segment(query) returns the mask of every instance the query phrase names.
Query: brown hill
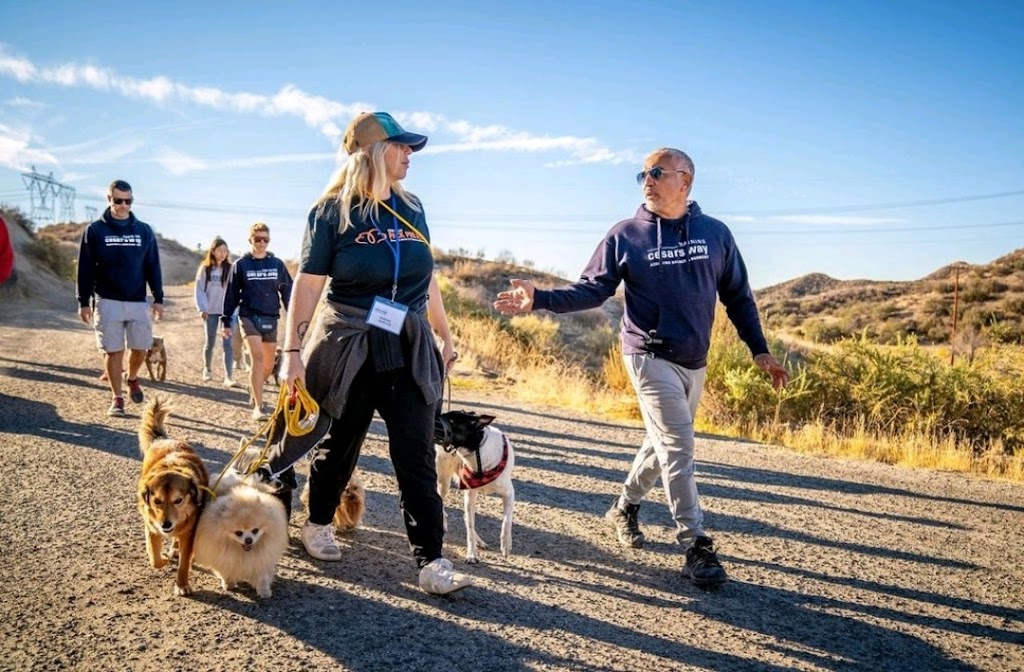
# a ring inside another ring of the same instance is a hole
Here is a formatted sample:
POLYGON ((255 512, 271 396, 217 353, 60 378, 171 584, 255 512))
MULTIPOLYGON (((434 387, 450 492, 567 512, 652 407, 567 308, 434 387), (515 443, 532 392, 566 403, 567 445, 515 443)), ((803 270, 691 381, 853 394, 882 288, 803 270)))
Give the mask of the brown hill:
POLYGON ((948 343, 952 335, 954 293, 957 305, 957 330, 960 338, 976 340, 986 338, 1000 342, 1021 342, 1024 337, 1024 251, 1023 247, 988 264, 975 265, 959 262, 941 268, 919 280, 902 282, 884 282, 864 280, 841 281, 818 272, 760 290, 757 296, 767 327, 780 335, 825 342, 863 334, 874 340, 888 343, 913 334, 921 343, 948 343))

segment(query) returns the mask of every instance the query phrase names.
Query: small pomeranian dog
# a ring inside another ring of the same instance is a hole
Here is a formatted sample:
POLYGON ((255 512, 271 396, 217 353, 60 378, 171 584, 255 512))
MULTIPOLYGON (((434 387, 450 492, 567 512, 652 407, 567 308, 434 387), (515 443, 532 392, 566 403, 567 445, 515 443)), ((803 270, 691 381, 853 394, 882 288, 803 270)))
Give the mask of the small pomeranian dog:
MULTIPOLYGON (((341 496, 341 500, 334 513, 333 522, 336 531, 340 533, 350 532, 360 525, 365 511, 365 490, 359 470, 357 468, 353 473, 341 496)), ((309 508, 309 481, 308 478, 299 497, 308 512, 309 508)))
POLYGON ((287 548, 289 542, 285 509, 280 500, 274 496, 272 488, 251 477, 244 477, 230 470, 218 485, 215 498, 207 504, 198 522, 194 545, 194 562, 210 570, 219 578, 224 589, 230 590, 242 582, 250 584, 261 598, 272 597, 271 584, 275 575, 277 565, 287 548))

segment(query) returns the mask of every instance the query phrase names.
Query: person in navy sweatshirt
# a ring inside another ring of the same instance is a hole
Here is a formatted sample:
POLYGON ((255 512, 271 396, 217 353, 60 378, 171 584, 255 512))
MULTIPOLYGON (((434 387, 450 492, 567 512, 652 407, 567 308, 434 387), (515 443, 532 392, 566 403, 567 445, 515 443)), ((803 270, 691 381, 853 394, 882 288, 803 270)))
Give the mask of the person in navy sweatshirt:
POLYGON ((250 227, 249 241, 252 249, 234 262, 225 291, 221 323, 225 340, 231 337, 233 312, 238 309, 240 327, 251 358, 249 377, 251 396, 253 405, 252 418, 258 421, 268 418, 269 410, 262 402, 263 387, 274 366, 278 336, 278 323, 281 303, 287 311, 292 285, 292 278, 283 262, 267 250, 270 239, 270 229, 265 223, 257 222, 250 227))
POLYGON ((780 388, 788 382, 788 372, 769 352, 743 261, 730 230, 721 222, 704 214, 689 197, 695 172, 691 158, 678 149, 662 148, 650 153, 637 177, 645 201, 634 216, 613 226, 594 252, 579 281, 562 289, 538 290, 529 281, 512 279, 513 289, 499 293, 493 306, 505 315, 544 309, 559 313, 595 308, 614 295, 621 282, 625 287, 625 307, 620 336, 625 366, 636 391, 647 434, 618 496, 606 516, 621 545, 640 548, 644 539, 637 520, 640 502, 661 477, 685 559, 682 573, 696 585, 711 586, 728 580, 710 537, 705 533, 694 475, 694 421, 705 378, 716 300, 720 300, 758 367, 771 376, 773 387, 780 388))
POLYGON ((138 220, 131 211, 133 196, 131 186, 125 180, 114 180, 108 188, 108 205, 101 218, 85 227, 80 244, 77 275, 77 295, 80 319, 87 324, 93 324, 99 349, 104 353, 105 374, 113 396, 107 415, 115 417, 126 415, 122 389, 123 353, 126 346, 129 350, 127 381, 130 399, 135 403, 142 403, 144 395, 136 376, 153 342, 153 329, 149 311, 156 320, 162 319, 164 297, 159 253, 156 237, 150 226, 138 220), (146 299, 146 285, 152 291, 153 303, 150 309, 146 299))

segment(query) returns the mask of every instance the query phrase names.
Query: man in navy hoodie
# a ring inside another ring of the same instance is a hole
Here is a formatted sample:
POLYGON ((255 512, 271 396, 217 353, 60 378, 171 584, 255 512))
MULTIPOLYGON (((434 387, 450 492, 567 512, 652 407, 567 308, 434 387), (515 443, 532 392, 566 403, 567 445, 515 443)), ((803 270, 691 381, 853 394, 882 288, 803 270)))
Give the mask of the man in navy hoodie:
POLYGON ((776 389, 788 383, 788 373, 769 352, 743 261, 729 229, 721 222, 706 215, 689 198, 695 171, 692 159, 679 149, 663 148, 650 153, 637 177, 645 198, 635 217, 618 222, 606 235, 577 282, 561 289, 538 290, 528 281, 512 279, 513 290, 500 292, 494 305, 504 315, 544 309, 560 313, 596 308, 613 295, 621 282, 625 284, 625 308, 620 335, 625 366, 636 391, 647 434, 618 497, 605 515, 622 546, 641 547, 644 539, 637 520, 640 502, 661 478, 677 529, 677 539, 686 555, 682 573, 696 585, 709 586, 727 581, 727 574, 719 562, 712 539, 705 533, 694 475, 694 418, 704 383, 716 300, 720 300, 758 367, 770 375, 776 389))
POLYGON ((83 233, 80 245, 77 276, 77 295, 80 319, 87 324, 93 323, 98 346, 104 354, 106 376, 113 396, 107 415, 116 417, 125 415, 122 391, 123 354, 126 345, 130 350, 127 377, 130 399, 139 404, 145 397, 136 376, 153 341, 153 329, 146 297, 147 283, 153 295, 152 314, 155 319, 160 320, 163 314, 163 287, 158 247, 155 235, 150 226, 138 220, 131 211, 133 198, 131 186, 124 180, 114 180, 108 190, 108 206, 101 218, 87 226, 83 233))

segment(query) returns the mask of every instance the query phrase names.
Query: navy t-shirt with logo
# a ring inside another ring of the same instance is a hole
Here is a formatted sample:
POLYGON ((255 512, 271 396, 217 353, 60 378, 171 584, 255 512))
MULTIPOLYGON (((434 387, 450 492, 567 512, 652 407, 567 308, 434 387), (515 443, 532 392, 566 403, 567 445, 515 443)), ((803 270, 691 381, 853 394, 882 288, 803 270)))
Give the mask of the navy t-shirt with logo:
POLYGON ((397 197, 387 203, 421 233, 426 240, 400 221, 396 227, 396 218, 383 207, 379 207, 379 217, 375 220, 360 217, 357 207, 351 209, 351 227, 340 233, 339 205, 334 199, 317 204, 310 212, 304 236, 299 270, 305 273, 330 276, 329 300, 369 310, 376 296, 391 299, 396 259, 392 250, 397 246, 399 253, 399 271, 396 301, 418 311, 424 306, 433 270, 433 259, 429 242, 430 236, 422 210, 415 210, 397 197))

